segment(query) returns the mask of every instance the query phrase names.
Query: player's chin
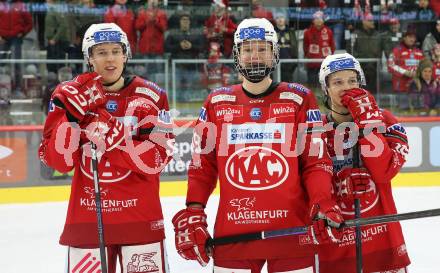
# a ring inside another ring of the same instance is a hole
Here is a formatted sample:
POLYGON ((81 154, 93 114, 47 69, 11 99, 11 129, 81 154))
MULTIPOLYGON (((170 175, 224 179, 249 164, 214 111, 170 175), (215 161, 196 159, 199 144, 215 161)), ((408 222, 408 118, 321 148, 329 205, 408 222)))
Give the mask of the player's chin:
POLYGON ((103 74, 102 73, 103 82, 105 83, 109 83, 114 82, 118 80, 122 72, 117 70, 105 70, 103 74))

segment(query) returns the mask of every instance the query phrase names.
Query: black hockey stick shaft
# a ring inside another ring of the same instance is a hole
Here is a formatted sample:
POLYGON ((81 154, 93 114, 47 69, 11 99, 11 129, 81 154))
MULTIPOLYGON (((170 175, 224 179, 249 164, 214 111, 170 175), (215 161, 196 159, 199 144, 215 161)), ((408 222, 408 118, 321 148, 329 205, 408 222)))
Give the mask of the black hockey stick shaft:
MULTIPOLYGON (((258 240, 262 240, 276 237, 297 235, 302 234, 306 234, 308 230, 308 226, 300 226, 300 227, 258 232, 222 237, 211 239, 207 241, 207 246, 212 246, 243 242, 258 240)), ((363 226, 393 222, 431 217, 440 216, 440 208, 436 209, 426 210, 397 214, 393 214, 363 218, 350 220, 346 220, 343 224, 341 228, 351 228, 357 226, 355 225, 363 226)))
MULTIPOLYGON (((362 235, 360 225, 357 224, 355 227, 355 236, 356 258, 356 272, 358 273, 362 273, 363 271, 363 267, 362 244, 362 235)), ((354 168, 359 168, 360 166, 360 160, 359 156, 360 156, 358 143, 355 143, 355 144, 352 149, 353 167, 354 168)), ((358 197, 354 199, 355 217, 355 219, 360 219, 361 217, 360 198, 358 197)))
POLYGON ((91 142, 92 167, 94 184, 95 197, 96 209, 97 223, 99 243, 100 254, 101 268, 102 273, 107 273, 107 263, 105 246, 104 235, 104 230, 102 216, 102 207, 100 190, 99 183, 98 169, 97 162, 98 164, 97 153, 97 148, 95 144, 91 142))

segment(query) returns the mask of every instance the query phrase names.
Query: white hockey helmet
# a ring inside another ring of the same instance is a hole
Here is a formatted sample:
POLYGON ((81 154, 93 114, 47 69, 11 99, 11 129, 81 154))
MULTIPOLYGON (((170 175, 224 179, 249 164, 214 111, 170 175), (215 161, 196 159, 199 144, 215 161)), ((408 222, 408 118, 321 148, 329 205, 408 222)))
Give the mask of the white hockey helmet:
POLYGON ((234 41, 233 54, 235 66, 238 72, 242 74, 247 79, 252 82, 258 82, 264 79, 268 75, 274 71, 279 61, 279 51, 277 34, 272 24, 266 18, 251 18, 247 19, 244 19, 238 26, 234 34, 234 41), (270 66, 265 65, 265 60, 257 60, 258 64, 251 67, 243 67, 240 63, 240 46, 245 41, 267 41, 271 43, 273 55, 272 58, 272 65, 270 66))
POLYGON ((104 43, 121 43, 128 59, 132 57, 130 46, 128 39, 126 34, 119 26, 114 23, 100 23, 98 24, 93 24, 89 27, 85 33, 82 44, 82 51, 85 59, 88 60, 90 56, 91 48, 96 45, 104 43))
POLYGON ((336 54, 330 55, 325 58, 321 64, 319 75, 319 80, 321 87, 325 94, 327 94, 327 79, 330 74, 340 71, 347 70, 354 70, 358 74, 360 85, 366 85, 365 75, 358 60, 348 53, 342 53, 340 54, 336 54))

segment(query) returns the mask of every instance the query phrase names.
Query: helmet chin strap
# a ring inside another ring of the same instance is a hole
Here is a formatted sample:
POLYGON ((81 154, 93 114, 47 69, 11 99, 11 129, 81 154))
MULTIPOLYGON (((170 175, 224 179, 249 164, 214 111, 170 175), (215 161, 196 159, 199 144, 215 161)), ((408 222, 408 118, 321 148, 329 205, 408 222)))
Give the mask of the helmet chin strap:
POLYGON ((329 103, 330 99, 330 98, 327 93, 326 95, 325 93, 324 98, 324 106, 331 111, 340 115, 346 116, 350 115, 350 112, 344 113, 339 112, 333 109, 332 108, 329 103))

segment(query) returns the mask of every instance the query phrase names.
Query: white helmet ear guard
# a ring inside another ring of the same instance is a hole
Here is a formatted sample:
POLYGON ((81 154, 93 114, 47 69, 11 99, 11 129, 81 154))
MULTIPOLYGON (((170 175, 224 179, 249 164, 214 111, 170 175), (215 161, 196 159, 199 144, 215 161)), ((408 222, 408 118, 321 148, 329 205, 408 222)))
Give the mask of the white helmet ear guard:
POLYGON ((92 47, 99 44, 106 43, 121 43, 126 54, 127 58, 131 58, 132 56, 129 42, 126 33, 117 25, 113 23, 100 23, 98 24, 93 24, 89 27, 85 33, 82 44, 82 51, 85 59, 88 61, 92 47))
POLYGON ((234 34, 234 38, 233 57, 236 70, 248 80, 255 83, 259 82, 274 71, 279 61, 279 51, 277 34, 272 24, 266 18, 251 18, 247 19, 244 19, 238 26, 234 34), (270 42, 272 53, 271 65, 267 65, 267 60, 258 59, 249 66, 243 66, 240 62, 240 47, 244 41, 265 41, 270 42))
POLYGON ((336 54, 330 55, 325 58, 321 64, 319 75, 319 80, 322 89, 325 94, 327 94, 327 79, 330 74, 340 71, 347 70, 354 70, 358 74, 360 85, 366 85, 365 75, 358 60, 348 53, 343 53, 341 54, 336 54))

